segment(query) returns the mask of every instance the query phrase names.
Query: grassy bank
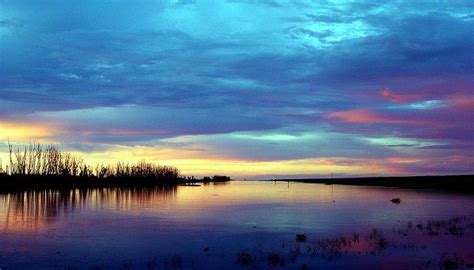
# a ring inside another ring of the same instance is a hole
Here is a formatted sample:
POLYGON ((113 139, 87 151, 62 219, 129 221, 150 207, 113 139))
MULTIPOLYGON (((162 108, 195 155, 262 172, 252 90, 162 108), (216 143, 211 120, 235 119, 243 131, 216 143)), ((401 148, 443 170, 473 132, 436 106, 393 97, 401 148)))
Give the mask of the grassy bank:
POLYGON ((474 175, 448 175, 444 176, 420 176, 398 177, 376 177, 354 178, 337 178, 331 179, 332 178, 311 179, 277 179, 271 181, 286 181, 295 182, 312 183, 333 184, 348 185, 371 186, 377 186, 392 187, 416 189, 431 189, 462 192, 474 193, 474 175))

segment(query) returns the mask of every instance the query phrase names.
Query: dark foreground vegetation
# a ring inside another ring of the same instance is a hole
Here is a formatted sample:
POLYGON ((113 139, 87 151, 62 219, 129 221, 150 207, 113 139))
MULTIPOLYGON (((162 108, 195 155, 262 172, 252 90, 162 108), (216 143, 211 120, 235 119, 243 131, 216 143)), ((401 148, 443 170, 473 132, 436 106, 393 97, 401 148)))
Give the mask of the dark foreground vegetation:
MULTIPOLYGON (((470 257, 454 252, 446 244, 446 251, 440 252, 434 252, 430 247, 440 242, 447 243, 465 238, 468 242, 474 229, 473 216, 456 216, 446 219, 429 220, 424 222, 410 222, 405 226, 401 224, 390 231, 373 228, 365 232, 356 232, 346 235, 341 235, 329 238, 315 239, 308 237, 304 234, 296 234, 296 243, 284 243, 280 248, 275 246, 265 250, 260 247, 242 249, 236 256, 236 263, 249 269, 258 269, 275 267, 275 269, 284 268, 301 269, 379 269, 383 265, 390 265, 383 262, 395 254, 399 256, 399 269, 472 269, 474 263, 470 257), (365 262, 369 264, 372 260, 373 265, 364 267, 365 262), (300 241, 299 237, 305 235, 305 241, 300 241), (416 239, 423 239, 417 243, 416 239)), ((390 270, 398 267, 389 267, 390 270)))
POLYGON ((197 179, 193 177, 183 177, 177 168, 169 166, 163 166, 148 162, 142 161, 136 164, 131 164, 120 162, 113 165, 107 165, 99 164, 92 166, 85 163, 82 159, 71 154, 61 151, 55 146, 51 145, 47 146, 42 146, 41 144, 33 143, 25 147, 15 146, 9 143, 9 160, 6 170, 0 167, 0 190, 35 188, 64 188, 87 187, 119 187, 154 185, 173 185, 185 183, 204 182, 216 182, 229 181, 230 177, 222 176, 206 177, 202 179, 197 179))
POLYGON ((320 179, 283 179, 271 180, 274 181, 288 181, 295 182, 314 183, 333 184, 350 185, 373 186, 379 186, 394 187, 416 189, 432 189, 470 193, 474 193, 474 175, 447 175, 445 176, 420 176, 398 177, 378 177, 356 178, 336 178, 332 179, 328 178, 320 179))

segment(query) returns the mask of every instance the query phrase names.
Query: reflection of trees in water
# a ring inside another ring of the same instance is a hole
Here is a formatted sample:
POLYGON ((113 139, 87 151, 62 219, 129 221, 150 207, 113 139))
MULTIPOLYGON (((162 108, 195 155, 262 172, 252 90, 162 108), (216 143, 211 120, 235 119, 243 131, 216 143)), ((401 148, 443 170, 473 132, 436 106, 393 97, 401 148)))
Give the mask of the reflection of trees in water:
POLYGON ((176 196, 177 190, 177 186, 160 186, 158 187, 110 188, 80 189, 61 190, 40 190, 8 193, 6 194, 0 194, 0 228, 16 230, 22 230, 35 229, 52 222, 56 221, 61 215, 66 216, 70 213, 87 209, 99 209, 122 210, 138 209, 148 207, 158 207, 173 201, 176 196))
POLYGON ((219 182, 219 181, 217 182, 205 182, 201 183, 205 186, 209 186, 211 185, 218 186, 224 186, 229 184, 231 182, 227 181, 223 181, 219 182))

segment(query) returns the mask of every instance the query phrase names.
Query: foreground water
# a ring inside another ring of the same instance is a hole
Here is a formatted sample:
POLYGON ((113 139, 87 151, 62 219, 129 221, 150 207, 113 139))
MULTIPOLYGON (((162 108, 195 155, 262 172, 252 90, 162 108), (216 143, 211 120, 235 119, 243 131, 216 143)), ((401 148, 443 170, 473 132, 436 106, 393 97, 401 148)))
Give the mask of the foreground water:
POLYGON ((59 191, 32 191, 0 194, 0 269, 7 269, 332 269, 348 268, 357 269, 381 268, 386 269, 436 269, 454 267, 469 269, 474 261, 474 196, 430 191, 420 191, 391 188, 275 182, 259 182, 243 181, 208 185, 131 189, 120 188, 59 191), (389 199, 401 197, 401 204, 392 203, 389 199), (295 238, 297 234, 305 234, 306 238, 301 235, 298 243, 295 238))

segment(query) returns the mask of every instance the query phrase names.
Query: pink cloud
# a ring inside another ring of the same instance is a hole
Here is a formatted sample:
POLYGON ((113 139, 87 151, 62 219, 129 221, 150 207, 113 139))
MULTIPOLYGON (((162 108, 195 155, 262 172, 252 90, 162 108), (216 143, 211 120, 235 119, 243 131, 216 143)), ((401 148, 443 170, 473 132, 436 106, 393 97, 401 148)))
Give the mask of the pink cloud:
POLYGON ((466 109, 474 109, 474 97, 470 96, 456 96, 450 99, 450 104, 455 107, 457 108, 466 109))
POLYGON ((388 88, 383 88, 385 89, 382 89, 378 92, 380 96, 393 102, 398 104, 402 104, 418 100, 420 100, 424 97, 420 95, 410 94, 398 94, 388 88))
POLYGON ((325 115, 327 118, 336 120, 348 123, 353 123, 370 124, 374 123, 387 124, 417 124, 421 123, 418 121, 403 119, 378 113, 368 109, 353 109, 355 110, 341 111, 331 112, 325 115))

